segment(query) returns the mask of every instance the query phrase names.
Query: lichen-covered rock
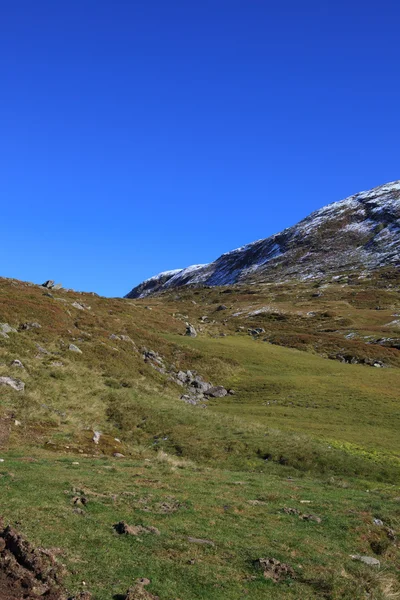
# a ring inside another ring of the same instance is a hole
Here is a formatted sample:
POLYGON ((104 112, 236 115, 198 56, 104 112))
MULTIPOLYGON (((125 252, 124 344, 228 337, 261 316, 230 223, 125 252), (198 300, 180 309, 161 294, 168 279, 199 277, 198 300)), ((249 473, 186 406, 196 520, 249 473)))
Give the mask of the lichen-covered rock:
POLYGON ((1 378, 0 376, 0 385, 5 385, 10 387, 16 391, 18 391, 23 392, 25 387, 25 383, 18 379, 6 376, 2 376, 1 378))

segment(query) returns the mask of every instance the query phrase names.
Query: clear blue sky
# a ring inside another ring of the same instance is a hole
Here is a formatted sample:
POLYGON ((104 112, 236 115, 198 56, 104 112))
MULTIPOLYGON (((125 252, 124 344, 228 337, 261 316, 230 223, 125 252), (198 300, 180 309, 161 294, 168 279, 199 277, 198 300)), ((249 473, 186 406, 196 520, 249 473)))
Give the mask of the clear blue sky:
POLYGON ((276 1, 264 0, 2 0, 0 27, 0 109, 1 275, 38 282, 51 277, 72 288, 122 296, 143 279, 163 270, 211 261, 225 251, 282 230, 321 206, 356 192, 400 177, 400 49, 399 38, 400 6, 397 0, 276 1))

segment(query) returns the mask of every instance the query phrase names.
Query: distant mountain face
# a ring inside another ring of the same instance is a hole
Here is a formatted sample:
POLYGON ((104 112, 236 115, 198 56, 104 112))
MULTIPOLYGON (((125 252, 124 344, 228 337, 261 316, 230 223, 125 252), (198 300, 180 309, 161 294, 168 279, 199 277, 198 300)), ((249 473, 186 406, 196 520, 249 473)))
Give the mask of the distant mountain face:
POLYGON ((384 266, 400 266, 400 180, 362 192, 318 210, 297 224, 279 233, 224 254, 212 263, 164 272, 148 279, 132 289, 127 298, 139 298, 173 288, 188 285, 202 285, 213 286, 255 282, 265 282, 289 279, 309 279, 361 271, 367 273, 384 266))

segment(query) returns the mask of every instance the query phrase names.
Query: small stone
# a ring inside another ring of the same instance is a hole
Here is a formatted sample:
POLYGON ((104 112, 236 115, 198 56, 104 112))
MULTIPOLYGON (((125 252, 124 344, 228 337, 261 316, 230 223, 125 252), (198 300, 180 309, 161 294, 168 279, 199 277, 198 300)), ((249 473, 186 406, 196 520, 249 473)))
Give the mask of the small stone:
POLYGON ((23 364, 19 359, 16 359, 12 361, 10 366, 18 368, 20 368, 24 369, 24 365, 23 364))
POLYGON ((222 311, 227 310, 227 306, 223 305, 219 305, 216 309, 216 311, 222 311))
POLYGON ((16 419, 14 421, 14 425, 16 426, 20 426, 22 425, 21 421, 20 421, 16 419))
POLYGON ((55 283, 53 280, 47 280, 42 284, 42 288, 43 287, 50 289, 54 287, 55 283))
POLYGON ((160 535, 160 531, 156 527, 150 526, 146 526, 138 525, 132 526, 125 522, 126 521, 121 521, 113 526, 116 532, 122 535, 129 535, 138 536, 142 534, 151 533, 151 534, 160 535))
POLYGON ((15 379, 11 377, 3 376, 1 377, 0 378, 0 385, 6 385, 10 387, 16 391, 20 391, 23 392, 25 387, 25 383, 18 379, 15 379))
POLYGON ((380 566, 380 561, 377 559, 373 557, 358 555, 351 555, 351 559, 359 561, 369 566, 375 566, 379 568, 380 566))
POLYGON ((9 325, 8 323, 0 323, 0 332, 4 334, 7 338, 9 336, 6 334, 13 333, 17 333, 17 330, 9 325))
POLYGON ((82 349, 81 351, 75 344, 70 344, 69 346, 69 350, 73 352, 80 353, 82 353, 82 349))
POLYGON ((93 432, 94 434, 92 440, 95 444, 98 444, 100 440, 101 436, 101 432, 99 431, 95 431, 93 432))
POLYGON ((197 538, 191 537, 190 536, 186 539, 191 543, 193 543, 202 545, 206 545, 215 546, 215 544, 213 541, 206 539, 197 538))
POLYGON ((228 392, 223 386, 215 386, 203 391, 204 395, 214 398, 220 398, 225 396, 229 393, 228 392))
POLYGON ((119 458, 125 458, 125 455, 121 454, 123 453, 115 452, 113 455, 114 457, 119 458))
POLYGON ((382 520, 375 518, 373 521, 374 524, 378 526, 383 526, 384 524, 382 520))
POLYGON ((317 523, 321 523, 322 521, 323 520, 319 517, 315 515, 311 514, 304 514, 300 516, 300 519, 306 521, 313 521, 317 523))
POLYGON ((195 328, 189 323, 187 323, 186 326, 186 331, 185 335, 191 337, 197 337, 197 332, 195 328))
POLYGON ((20 324, 19 329, 21 331, 25 330, 36 329, 41 328, 41 325, 39 323, 35 322, 28 322, 20 324))
POLYGON ((72 305, 73 307, 78 309, 79 310, 85 310, 85 307, 81 304, 77 302, 73 302, 72 305))

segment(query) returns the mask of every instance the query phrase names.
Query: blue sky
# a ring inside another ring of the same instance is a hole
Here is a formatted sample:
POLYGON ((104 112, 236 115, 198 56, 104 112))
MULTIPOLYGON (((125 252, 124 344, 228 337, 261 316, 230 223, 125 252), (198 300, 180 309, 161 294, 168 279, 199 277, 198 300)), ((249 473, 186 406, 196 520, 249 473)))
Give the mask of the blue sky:
POLYGON ((399 149, 400 129, 400 50, 398 30, 400 6, 397 1, 348 0, 324 1, 212 0, 3 0, 0 24, 0 148, 1 264, 0 275, 38 282, 50 278, 71 287, 111 296, 126 294, 136 283, 160 271, 210 261, 229 250, 281 230, 325 204, 400 177, 399 149))

